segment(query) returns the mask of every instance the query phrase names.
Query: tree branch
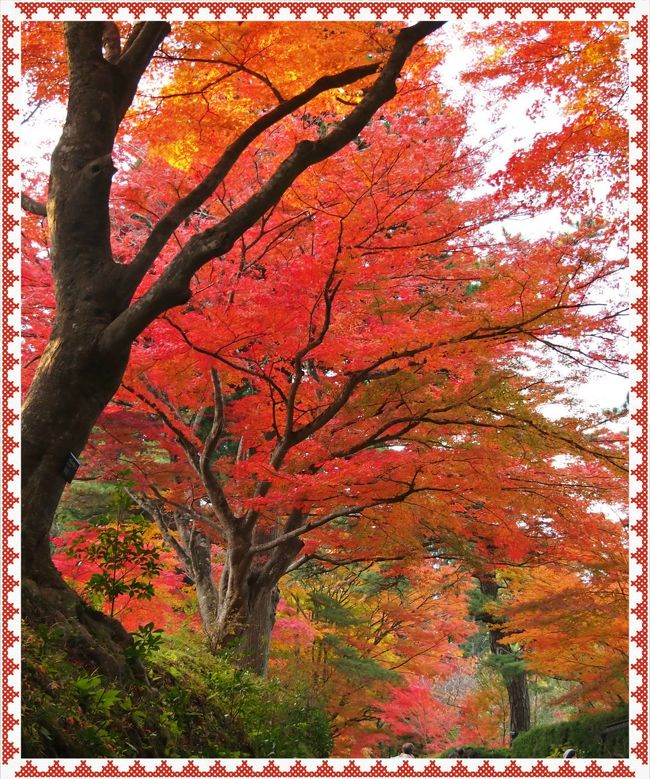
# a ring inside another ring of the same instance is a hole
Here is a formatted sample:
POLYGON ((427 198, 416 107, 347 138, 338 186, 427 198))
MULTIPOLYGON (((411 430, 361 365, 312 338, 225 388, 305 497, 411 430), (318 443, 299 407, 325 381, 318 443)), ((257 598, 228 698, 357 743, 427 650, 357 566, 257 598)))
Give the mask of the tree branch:
MULTIPOLYGON (((267 86, 279 103, 284 103, 286 99, 266 75, 250 68, 242 62, 232 62, 221 58, 195 57, 171 54, 165 50, 161 49, 160 53, 161 57, 167 60, 197 63, 213 65, 223 65, 233 69, 226 77, 229 77, 238 72, 243 72, 248 74, 259 80, 266 86, 267 86)), ((202 88, 207 89, 211 84, 209 84, 202 88)), ((168 95, 163 96, 168 98, 168 95)))
POLYGON ((387 373, 376 370, 392 360, 414 356, 431 348, 431 344, 426 344, 422 346, 398 352, 393 352, 378 359, 366 368, 351 374, 337 398, 322 412, 315 417, 312 421, 293 433, 287 444, 287 448, 294 446, 308 438, 330 421, 347 402, 358 385, 365 381, 383 377, 387 375, 392 375, 393 371, 387 373))
POLYGON ((136 502, 139 507, 150 515, 154 520, 159 529, 163 539, 167 544, 175 553, 185 568, 188 575, 192 575, 192 562, 190 556, 179 542, 172 534, 163 509, 153 501, 130 490, 127 490, 127 494, 136 502))
MULTIPOLYGON (((229 251, 235 241, 269 209, 279 201, 286 190, 304 170, 334 154, 355 138, 379 108, 396 94, 396 81, 405 62, 416 43, 430 33, 442 26, 445 22, 421 22, 411 27, 401 30, 390 55, 374 84, 368 89, 363 99, 347 117, 325 137, 316 141, 300 141, 292 153, 279 165, 275 172, 258 191, 217 225, 191 238, 160 277, 146 293, 115 319, 102 336, 100 347, 107 351, 128 346, 141 331, 162 312, 187 301, 191 296, 190 285, 193 275, 210 260, 229 251)), ((160 249, 145 252, 133 265, 133 285, 137 284, 152 263, 160 249)))
POLYGON ((330 566, 327 570, 328 572, 337 568, 351 565, 363 562, 369 562, 373 563, 401 561, 408 557, 405 555, 401 555, 388 557, 378 556, 367 556, 341 559, 333 558, 327 555, 323 555, 315 553, 311 553, 303 556, 297 560, 287 569, 287 573, 296 570, 312 560, 325 563, 330 566))
POLYGON ((121 52, 121 44, 119 26, 113 21, 105 21, 102 40, 104 55, 105 59, 110 63, 114 63, 119 60, 121 52))
POLYGON ((323 77, 319 79, 307 89, 284 102, 261 116, 254 122, 234 141, 228 146, 218 161, 202 181, 186 196, 177 202, 158 222, 130 266, 133 284, 137 286, 174 231, 187 217, 210 197, 232 168, 246 148, 267 129, 323 92, 356 81, 377 71, 378 63, 349 69, 338 74, 323 77))
POLYGON ((211 372, 213 386, 214 414, 213 422, 200 457, 199 464, 200 475, 207 490, 214 510, 218 517, 227 528, 233 528, 237 519, 231 509, 222 487, 210 466, 210 461, 222 435, 224 424, 224 405, 220 379, 217 370, 212 367, 211 372))
POLYGON ((341 249, 341 243, 342 223, 339 233, 339 250, 336 256, 322 292, 314 303, 310 316, 309 331, 307 343, 296 354, 294 360, 294 377, 286 401, 286 418, 284 440, 290 439, 293 433, 294 414, 297 395, 303 378, 303 362, 305 357, 322 343, 330 327, 333 302, 340 287, 341 281, 335 283, 336 269, 341 249), (313 319, 318 305, 322 298, 324 302, 324 309, 323 321, 317 333, 313 333, 313 319))
POLYGON ((521 426, 531 428, 544 437, 558 440, 563 442, 570 448, 607 462, 618 470, 627 473, 628 468, 623 454, 617 455, 593 448, 583 444, 567 435, 561 433, 557 430, 545 428, 542 424, 531 419, 527 419, 507 411, 493 408, 489 406, 469 403, 471 408, 498 416, 502 416, 519 422, 521 426))
POLYGON ((304 534, 342 517, 362 514, 365 510, 379 506, 403 502, 407 498, 416 493, 433 491, 440 492, 447 492, 454 491, 450 488, 416 487, 415 482, 418 472, 407 486, 405 490, 391 497, 377 499, 368 503, 354 506, 341 507, 316 520, 309 522, 302 526, 287 532, 270 541, 250 547, 250 553, 254 555, 261 554, 281 545, 304 534))
POLYGON ((123 84, 116 107, 120 121, 133 100, 141 77, 149 64, 155 52, 172 29, 168 22, 155 22, 136 23, 125 45, 124 49, 115 66, 123 78, 123 84))
POLYGON ((46 217, 47 213, 45 204, 35 200, 22 191, 21 196, 21 208, 26 211, 41 217, 46 217))
POLYGON ((167 413, 154 403, 141 392, 126 384, 122 383, 123 388, 137 398, 155 412, 163 422, 174 434, 178 442, 185 452, 192 467, 200 474, 198 448, 172 420, 167 413))

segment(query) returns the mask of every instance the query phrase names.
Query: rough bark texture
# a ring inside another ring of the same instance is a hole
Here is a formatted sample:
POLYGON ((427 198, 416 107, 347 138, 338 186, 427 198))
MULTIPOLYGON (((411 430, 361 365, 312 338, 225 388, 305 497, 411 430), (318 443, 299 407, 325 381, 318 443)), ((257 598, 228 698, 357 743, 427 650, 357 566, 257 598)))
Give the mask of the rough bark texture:
POLYGON ((510 732, 521 733, 529 730, 531 726, 530 713, 530 701, 528 688, 527 675, 524 671, 504 680, 508 694, 510 710, 510 732))
MULTIPOLYGON (((256 126, 226 151, 203 183, 180 205, 166 214, 131 264, 119 265, 112 260, 108 206, 113 172, 111 154, 118 127, 135 94, 140 79, 157 48, 171 28, 164 22, 137 23, 122 49, 114 28, 102 22, 69 22, 65 26, 69 71, 69 101, 65 126, 52 158, 47 207, 57 312, 52 336, 42 357, 23 409, 22 455, 23 567, 24 617, 33 624, 64 619, 86 621, 85 638, 88 657, 109 673, 120 673, 115 661, 128 638, 119 624, 91 614, 63 582, 51 561, 48 533, 65 485, 62 469, 69 452, 79 457, 97 418, 120 384, 133 341, 158 314, 189 299, 191 277, 201 266, 228 250, 237 238, 271 208, 304 169, 333 154, 352 140, 380 106, 395 94, 395 82, 414 44, 443 23, 420 23, 400 31, 390 56, 360 104, 323 140, 300 143, 256 193, 219 224, 190 239, 150 290, 134 303, 132 297, 163 246, 186 215, 212 193, 250 141, 264 129, 256 126)), ((222 641, 251 617, 257 626, 252 632, 266 635, 276 584, 292 557, 290 543, 275 551, 257 576, 253 564, 252 540, 254 524, 246 520, 237 531, 228 523, 228 576, 218 596, 204 571, 205 555, 198 546, 187 551, 197 555, 197 576, 201 584, 200 607, 207 620, 217 611, 217 641, 222 641)), ((295 102, 299 105, 333 85, 351 82, 369 73, 367 67, 334 76, 336 84, 322 79, 295 102)), ((277 112, 276 121, 295 107, 290 99, 277 112)), ((261 658, 267 652, 265 636, 259 640, 261 658)))
POLYGON ((271 638, 279 596, 278 582, 299 552, 302 545, 294 539, 282 550, 282 562, 271 576, 265 568, 268 559, 253 561, 253 542, 268 541, 278 537, 279 523, 273 532, 247 531, 241 521, 227 546, 225 564, 217 583, 213 567, 213 546, 207 534, 198 528, 199 522, 180 511, 169 513, 161 501, 134 496, 141 507, 154 519, 167 543, 176 554, 179 563, 194 586, 203 628, 209 644, 214 651, 228 651, 238 666, 265 676, 268 664, 271 638))
POLYGON ((142 58, 128 67, 109 64, 102 56, 103 23, 66 23, 70 90, 66 124, 52 158, 47 208, 57 312, 52 333, 22 411, 22 530, 23 616, 30 623, 59 622, 70 627, 71 643, 78 643, 77 654, 85 658, 113 676, 125 673, 126 665, 118 660, 130 639, 120 625, 88 609, 62 581, 51 560, 49 545, 50 526, 65 485, 62 470, 69 452, 79 456, 97 418, 118 387, 128 359, 128 346, 106 352, 98 344, 107 325, 130 303, 123 280, 124 269, 112 261, 108 205, 113 167, 110 154, 118 125, 133 96, 139 77, 168 26, 154 23, 142 30, 142 58))
POLYGON ((267 588, 259 592, 249 607, 249 615, 240 645, 241 664, 259 675, 265 675, 268 665, 271 641, 271 635, 275 622, 277 605, 280 597, 279 588, 276 586, 271 589, 267 588))

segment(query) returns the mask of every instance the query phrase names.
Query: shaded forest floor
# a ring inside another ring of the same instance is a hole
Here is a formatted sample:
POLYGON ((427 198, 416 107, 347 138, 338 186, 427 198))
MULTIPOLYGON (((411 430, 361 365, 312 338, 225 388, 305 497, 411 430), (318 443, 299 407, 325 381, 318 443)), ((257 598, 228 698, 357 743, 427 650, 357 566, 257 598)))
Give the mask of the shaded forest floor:
POLYGON ((186 632, 165 636, 159 648, 143 659, 150 681, 125 688, 70 661, 55 626, 34 631, 23 624, 22 703, 22 757, 327 757, 332 745, 327 716, 317 703, 309 700, 308 692, 298 687, 291 689, 272 680, 262 679, 234 668, 227 660, 211 656, 197 638, 186 632))
MULTIPOLYGON (((272 757, 329 757, 333 745, 328 718, 319 701, 311 700, 309 690, 299 686, 292 689, 276 680, 258 678, 207 652, 200 638, 186 631, 164 635, 159 646, 143 658, 149 681, 126 687, 110 681, 69 660, 56 626, 35 631, 24 624, 22 638, 22 756, 27 758, 120 757, 184 757, 207 758, 272 757)), ((628 753, 628 730, 620 724, 627 720, 626 707, 614 711, 536 728, 517 737, 511 749, 489 750, 473 746, 463 747, 463 757, 560 757, 568 745, 578 749, 578 757, 626 757, 628 753)), ((439 757, 458 757, 457 749, 448 749, 439 757)))

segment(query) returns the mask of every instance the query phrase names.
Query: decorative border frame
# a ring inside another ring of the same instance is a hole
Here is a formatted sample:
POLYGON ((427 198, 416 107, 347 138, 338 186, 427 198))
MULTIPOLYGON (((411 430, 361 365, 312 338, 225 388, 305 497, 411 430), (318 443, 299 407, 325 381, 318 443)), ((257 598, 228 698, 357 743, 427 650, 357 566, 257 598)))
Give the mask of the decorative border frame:
POLYGON ((340 0, 232 2, 110 0, 54 2, 47 0, 3 0, 0 16, 2 154, 0 160, 2 199, 0 214, 2 250, 0 339, 2 343, 1 458, 0 622, 2 632, 0 730, 0 766, 12 777, 239 777, 490 777, 633 777, 647 775, 648 765, 648 306, 648 15, 647 0, 520 1, 484 2, 421 2, 340 0), (155 760, 119 759, 22 760, 19 756, 19 672, 20 668, 19 615, 19 459, 18 422, 20 374, 19 308, 20 188, 17 94, 20 76, 20 22, 27 20, 108 18, 128 20, 166 18, 172 21, 201 20, 397 20, 413 21, 425 18, 462 19, 500 21, 614 19, 629 22, 631 63, 630 194, 631 305, 635 316, 631 333, 631 390, 630 552, 631 604, 631 757, 627 760, 430 760, 399 763, 374 759, 283 760, 155 760))

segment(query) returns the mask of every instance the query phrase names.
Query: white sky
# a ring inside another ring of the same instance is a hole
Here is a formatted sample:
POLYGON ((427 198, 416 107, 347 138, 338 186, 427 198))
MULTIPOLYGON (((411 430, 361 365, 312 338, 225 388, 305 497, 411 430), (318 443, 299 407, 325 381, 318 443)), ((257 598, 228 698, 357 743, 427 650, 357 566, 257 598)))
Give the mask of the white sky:
MULTIPOLYGON (((452 98, 469 111, 470 132, 467 138, 471 143, 490 146, 489 174, 496 172, 504 166, 513 150, 527 147, 538 133, 558 131, 562 125, 562 116, 555 103, 549 100, 548 111, 531 119, 528 110, 535 97, 535 92, 523 92, 515 99, 508 102, 498 114, 498 123, 493 123, 494 111, 487 111, 488 97, 473 85, 468 86, 462 83, 461 74, 470 68, 477 53, 463 45, 463 37, 466 27, 463 22, 450 22, 443 28, 450 55, 440 69, 441 82, 452 98)), ((587 411, 623 406, 628 395, 630 383, 627 377, 592 371, 593 380, 586 384, 582 382, 573 384, 572 395, 581 398, 587 411)), ((493 227, 494 234, 499 237, 503 228, 512 233, 518 233, 524 238, 533 240, 557 231, 562 222, 558 208, 537 213, 531 217, 506 220, 493 227)), ((572 377, 571 369, 556 362, 557 379, 570 386, 572 377)), ((561 404, 544 406, 544 413, 553 418, 561 417, 565 410, 561 404)), ((610 187, 593 180, 591 186, 597 199, 606 197, 610 187)), ((603 295, 609 292, 603 288, 603 295)))

